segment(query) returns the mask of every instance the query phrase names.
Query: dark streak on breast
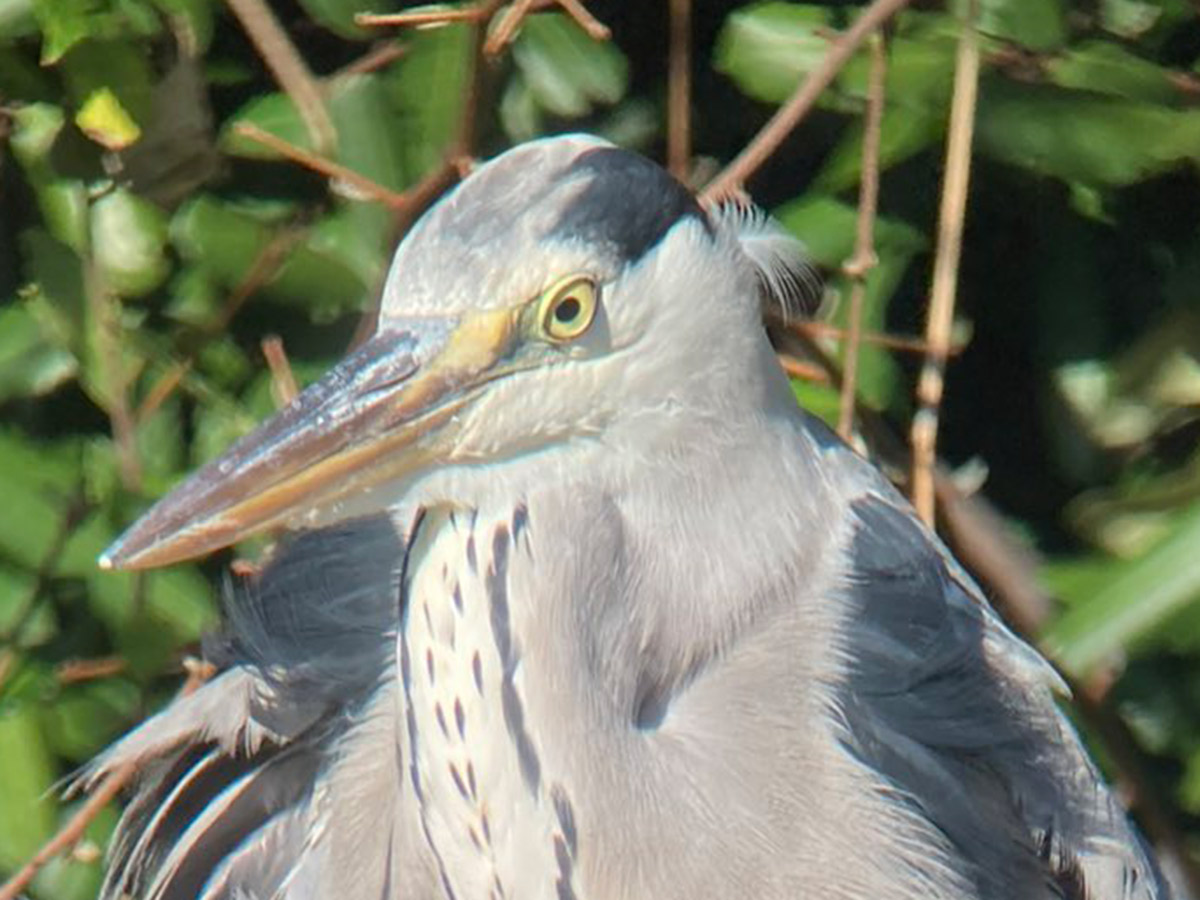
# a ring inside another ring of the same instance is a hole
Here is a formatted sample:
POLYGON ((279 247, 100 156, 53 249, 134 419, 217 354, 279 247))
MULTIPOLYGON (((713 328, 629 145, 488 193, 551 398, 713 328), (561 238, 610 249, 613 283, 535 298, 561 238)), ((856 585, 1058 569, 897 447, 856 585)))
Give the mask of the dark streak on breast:
POLYGON ((536 793, 541 779, 540 762, 525 725, 523 708, 514 683, 514 678, 518 660, 512 641, 507 589, 507 570, 510 533, 506 525, 499 525, 493 535, 492 560, 486 577, 493 635, 502 668, 501 698, 506 727, 516 747, 523 778, 530 791, 536 793))

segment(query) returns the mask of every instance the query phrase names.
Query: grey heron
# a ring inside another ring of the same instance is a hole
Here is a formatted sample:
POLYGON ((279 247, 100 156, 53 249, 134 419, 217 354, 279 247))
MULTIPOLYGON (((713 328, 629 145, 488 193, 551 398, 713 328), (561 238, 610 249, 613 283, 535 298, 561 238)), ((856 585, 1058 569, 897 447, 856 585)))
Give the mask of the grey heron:
POLYGON ((88 772, 91 779, 133 761, 141 774, 115 840, 103 897, 424 900, 835 900, 1147 900, 1168 896, 1154 863, 1055 703, 1054 670, 998 620, 969 578, 881 474, 797 406, 761 326, 761 308, 801 289, 807 273, 796 245, 759 218, 703 210, 691 194, 650 161, 589 136, 566 136, 525 144, 480 167, 424 217, 396 251, 376 334, 293 403, 161 501, 104 555, 102 565, 135 569, 192 558, 268 528, 290 532, 259 577, 230 600, 226 628, 206 648, 220 674, 119 741, 88 772))

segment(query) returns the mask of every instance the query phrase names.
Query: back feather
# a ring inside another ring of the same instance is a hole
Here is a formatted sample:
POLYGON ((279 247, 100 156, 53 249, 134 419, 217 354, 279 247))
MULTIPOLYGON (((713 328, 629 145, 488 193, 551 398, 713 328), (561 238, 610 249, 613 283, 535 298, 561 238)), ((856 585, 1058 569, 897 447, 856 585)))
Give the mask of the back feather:
MULTIPOLYGON (((205 647, 205 656, 221 670, 214 679, 143 724, 93 762, 76 783, 88 787, 128 762, 139 766, 139 782, 117 829, 101 900, 204 900, 281 897, 319 887, 293 884, 307 857, 339 838, 331 822, 332 794, 356 780, 339 774, 354 744, 371 741, 371 754, 395 763, 394 726, 380 722, 396 705, 388 694, 395 637, 400 617, 398 579, 404 548, 389 519, 377 516, 291 537, 256 580, 227 594, 227 628, 205 647)), ((389 783, 374 801, 379 809, 356 804, 386 838, 396 792, 389 783)), ((386 878, 386 851, 371 859, 378 872, 353 874, 371 895, 386 878)))

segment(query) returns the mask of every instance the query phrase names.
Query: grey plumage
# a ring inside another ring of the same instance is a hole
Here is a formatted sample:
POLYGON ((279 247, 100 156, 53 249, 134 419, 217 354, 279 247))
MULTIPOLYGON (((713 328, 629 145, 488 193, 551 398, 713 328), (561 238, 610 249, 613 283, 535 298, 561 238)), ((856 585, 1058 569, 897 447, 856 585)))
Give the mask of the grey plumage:
POLYGON ((743 216, 709 216, 657 167, 593 139, 572 136, 523 146, 485 166, 431 212, 398 251, 376 342, 257 437, 249 438, 134 528, 105 558, 112 565, 146 565, 195 554, 271 524, 297 528, 257 579, 231 592, 226 629, 206 647, 222 674, 125 738, 94 764, 89 780, 133 759, 144 772, 120 827, 103 896, 175 900, 186 897, 633 900, 820 897, 847 900, 1164 900, 1168 895, 1155 866, 1054 703, 1054 672, 995 617, 975 586, 881 476, 796 405, 759 324, 760 294, 802 293, 809 277, 795 253, 740 233, 743 216))

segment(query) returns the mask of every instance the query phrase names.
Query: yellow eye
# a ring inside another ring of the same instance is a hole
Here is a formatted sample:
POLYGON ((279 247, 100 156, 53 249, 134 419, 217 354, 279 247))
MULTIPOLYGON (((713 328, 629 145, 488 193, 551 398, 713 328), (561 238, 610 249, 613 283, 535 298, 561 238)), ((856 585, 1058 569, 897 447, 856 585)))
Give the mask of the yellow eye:
POLYGON ((598 287, 592 278, 573 276, 557 283, 545 292, 540 303, 538 320, 543 334, 552 340, 561 342, 573 340, 581 336, 592 324, 597 309, 598 287))

